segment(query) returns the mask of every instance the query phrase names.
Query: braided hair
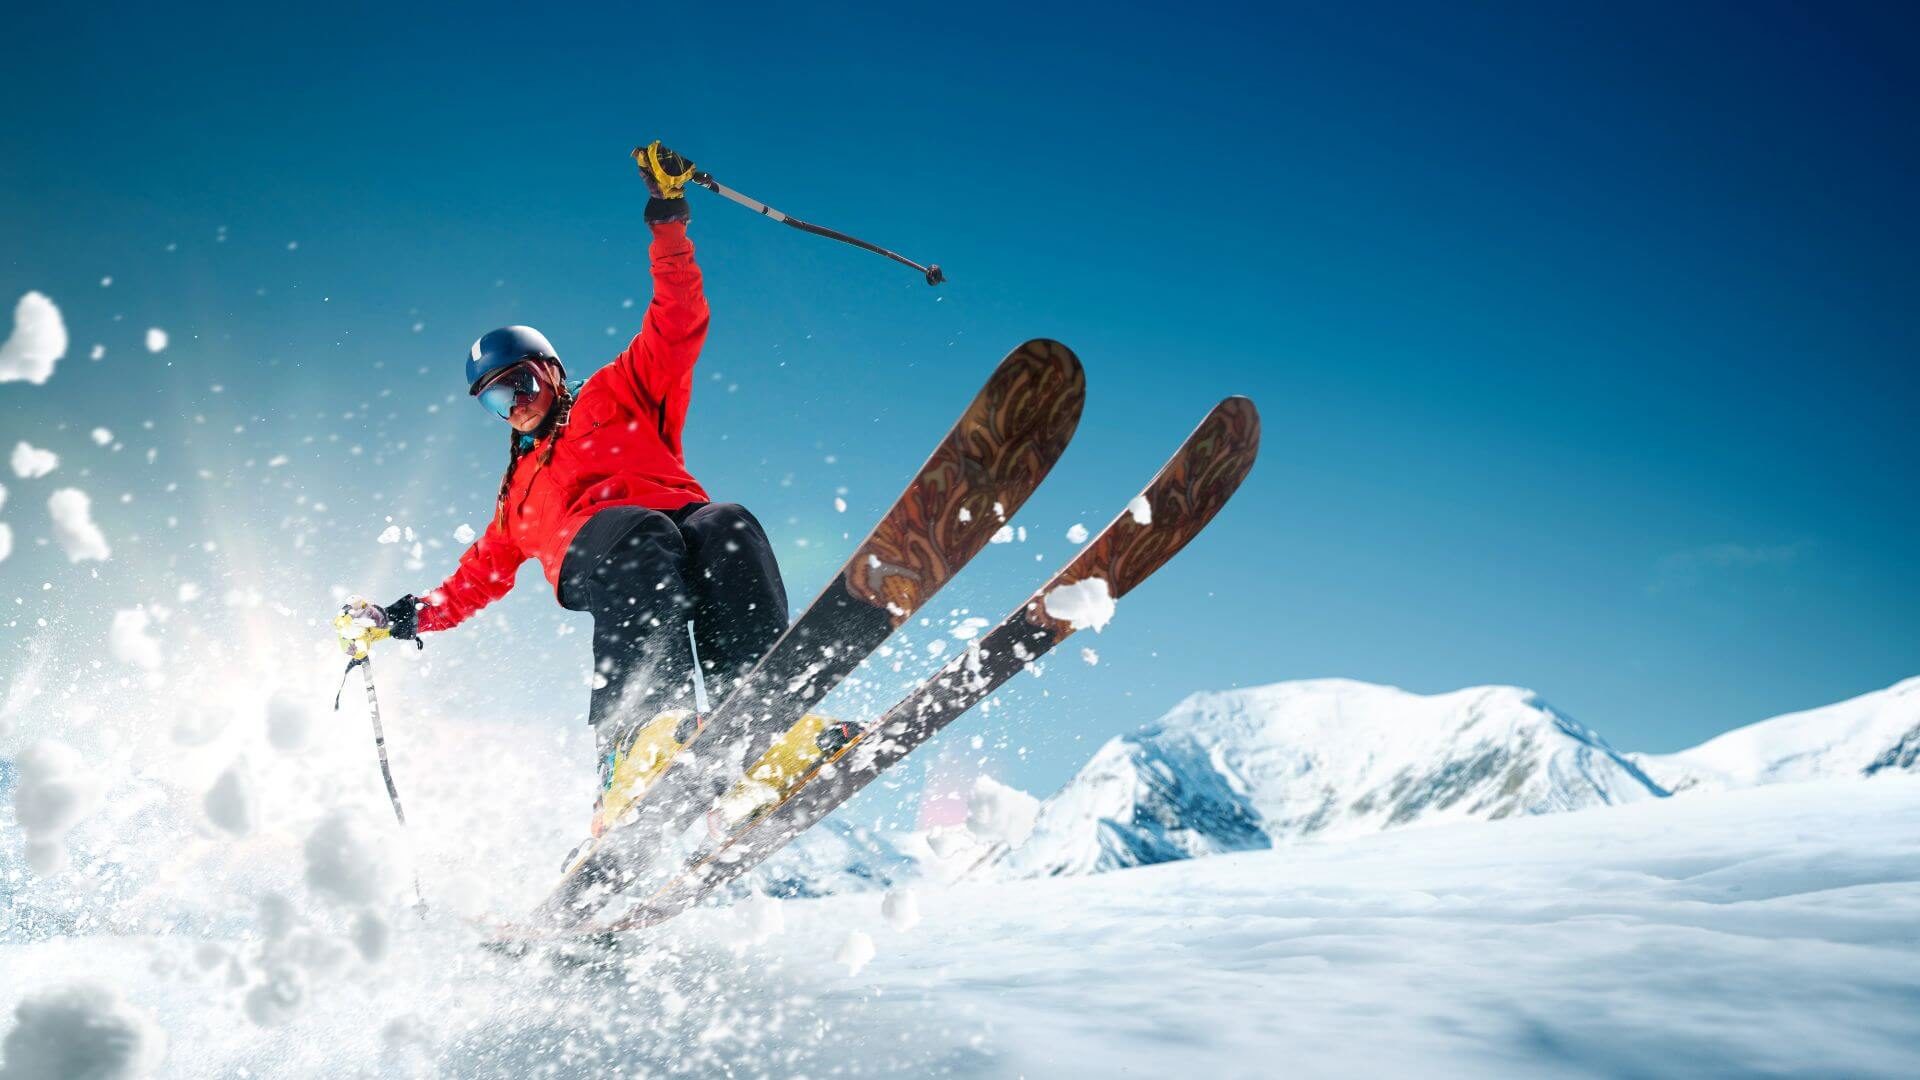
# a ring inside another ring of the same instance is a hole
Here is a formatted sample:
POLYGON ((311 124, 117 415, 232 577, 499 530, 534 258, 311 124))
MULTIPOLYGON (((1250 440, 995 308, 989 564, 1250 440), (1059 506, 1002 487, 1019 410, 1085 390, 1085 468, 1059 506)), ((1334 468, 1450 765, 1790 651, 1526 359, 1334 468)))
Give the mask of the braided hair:
POLYGON ((494 524, 502 527, 506 525, 508 499, 513 475, 520 459, 544 438, 547 444, 536 459, 536 470, 550 463, 558 440, 558 434, 567 425, 575 398, 563 371, 555 362, 551 369, 556 399, 540 429, 526 434, 510 429, 510 456, 499 487, 494 524))

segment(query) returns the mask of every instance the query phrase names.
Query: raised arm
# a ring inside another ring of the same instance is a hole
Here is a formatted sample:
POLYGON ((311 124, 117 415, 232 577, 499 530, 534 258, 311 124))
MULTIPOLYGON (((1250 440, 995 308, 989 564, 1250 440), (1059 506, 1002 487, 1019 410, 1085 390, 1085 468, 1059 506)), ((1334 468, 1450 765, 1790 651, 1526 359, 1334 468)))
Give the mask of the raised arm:
POLYGON ((422 632, 445 630, 457 625, 488 604, 504 596, 511 590, 519 567, 528 558, 509 536, 497 515, 482 536, 463 553, 454 573, 420 602, 416 618, 417 629, 422 632))
POLYGON ((663 403, 685 393, 709 327, 709 311, 702 286, 702 279, 686 229, 690 213, 682 187, 693 171, 692 164, 656 142, 633 153, 652 194, 644 216, 653 235, 649 254, 654 290, 640 330, 616 361, 616 366, 650 402, 663 403))

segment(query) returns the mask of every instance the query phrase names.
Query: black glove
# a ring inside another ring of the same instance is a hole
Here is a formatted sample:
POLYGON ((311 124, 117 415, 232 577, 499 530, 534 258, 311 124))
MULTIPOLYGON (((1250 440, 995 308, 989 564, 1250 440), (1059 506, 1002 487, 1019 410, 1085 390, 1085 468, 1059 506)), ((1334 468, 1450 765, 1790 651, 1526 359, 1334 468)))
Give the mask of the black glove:
POLYGON ((684 187, 695 171, 693 163, 656 140, 646 146, 635 148, 632 154, 651 196, 644 219, 650 223, 690 219, 690 208, 684 198, 684 187))
POLYGON ((394 638, 405 640, 417 640, 417 629, 416 624, 419 602, 415 596, 408 594, 382 609, 388 617, 388 633, 394 638))

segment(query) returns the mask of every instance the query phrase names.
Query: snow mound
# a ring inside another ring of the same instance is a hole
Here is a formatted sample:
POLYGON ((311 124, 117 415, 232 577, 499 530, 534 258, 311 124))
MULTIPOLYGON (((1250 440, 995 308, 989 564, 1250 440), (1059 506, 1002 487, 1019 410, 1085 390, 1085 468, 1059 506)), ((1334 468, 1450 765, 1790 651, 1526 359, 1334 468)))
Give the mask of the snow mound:
POLYGON ((1407 826, 1544 814, 1662 797, 1665 790, 1598 736, 1521 688, 1492 686, 1427 696, 1348 680, 1315 680, 1191 696, 1140 733, 1112 740, 1059 792, 1043 804, 1032 839, 1000 862, 1000 870, 1024 877, 1090 873, 1311 839, 1346 837, 1407 826))
POLYGON ((1690 749, 1667 755, 1630 754, 1634 763, 1674 793, 1716 791, 1767 784, 1844 777, 1869 777, 1902 773, 1920 773, 1920 676, 1888 688, 1815 709, 1783 715, 1730 731, 1690 749))

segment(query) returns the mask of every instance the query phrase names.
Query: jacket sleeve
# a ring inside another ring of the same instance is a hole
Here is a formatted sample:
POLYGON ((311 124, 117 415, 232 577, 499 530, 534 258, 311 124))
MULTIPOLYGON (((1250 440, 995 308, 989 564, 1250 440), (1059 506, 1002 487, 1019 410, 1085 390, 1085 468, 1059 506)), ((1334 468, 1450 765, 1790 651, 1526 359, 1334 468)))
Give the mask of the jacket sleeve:
POLYGON ((614 363, 630 393, 639 393, 651 407, 673 400, 676 391, 684 395, 690 387, 692 372, 708 331, 709 311, 685 220, 654 223, 650 255, 654 291, 640 330, 614 363))
POLYGON ((463 553, 456 569, 440 586, 426 595, 417 616, 417 629, 422 632, 446 630, 457 625, 488 604, 506 595, 513 587, 518 567, 528 559, 495 517, 482 536, 463 553))

